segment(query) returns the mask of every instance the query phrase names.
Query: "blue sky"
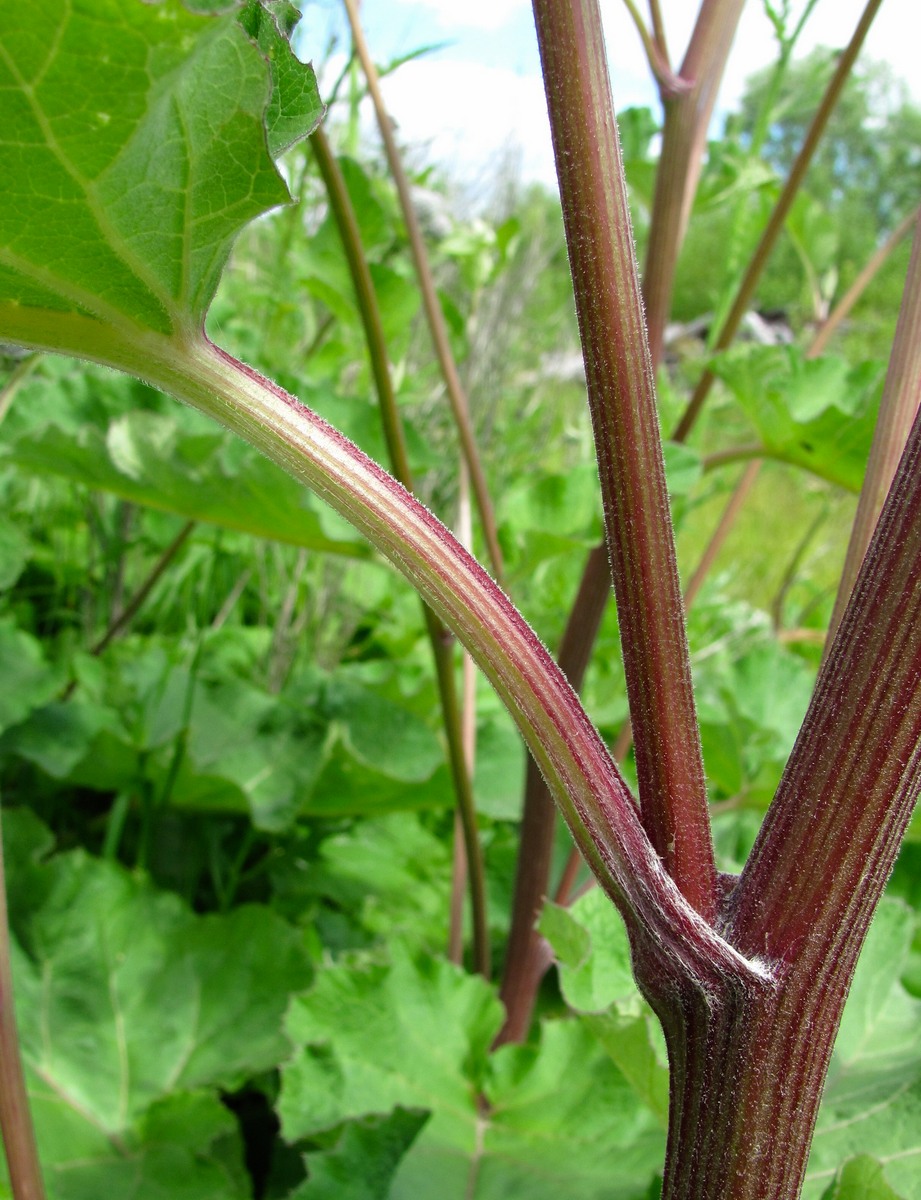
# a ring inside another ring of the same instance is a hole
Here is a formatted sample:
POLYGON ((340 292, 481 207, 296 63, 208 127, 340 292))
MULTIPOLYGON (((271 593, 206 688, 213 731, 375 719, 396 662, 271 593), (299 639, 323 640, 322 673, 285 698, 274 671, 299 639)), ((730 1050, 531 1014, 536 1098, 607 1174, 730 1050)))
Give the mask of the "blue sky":
MULTIPOLYGON (((362 21, 375 58, 380 63, 433 43, 447 43, 442 48, 400 68, 384 83, 385 97, 404 143, 418 148, 422 160, 443 162, 463 185, 483 188, 497 166, 511 157, 522 177, 553 182, 553 167, 530 0, 362 0, 362 21)), ((616 108, 645 103, 659 110, 636 33, 622 0, 601 0, 616 108)), ((734 105, 749 74, 771 63, 777 48, 760 0, 747 0, 721 96, 722 112, 734 105)), ((906 36, 905 23, 918 0, 884 0, 868 39, 866 54, 889 62, 903 79, 916 80, 917 39, 906 36)), ((866 0, 819 0, 798 47, 803 54, 817 44, 841 46, 849 39, 866 0)), ((338 36, 339 50, 331 65, 341 64, 345 42, 341 0, 314 0, 305 7, 304 50, 320 62, 329 39, 338 36)), ((672 61, 679 64, 698 5, 692 0, 661 0, 672 61)), ((790 0, 793 13, 801 11, 805 0, 790 0)))

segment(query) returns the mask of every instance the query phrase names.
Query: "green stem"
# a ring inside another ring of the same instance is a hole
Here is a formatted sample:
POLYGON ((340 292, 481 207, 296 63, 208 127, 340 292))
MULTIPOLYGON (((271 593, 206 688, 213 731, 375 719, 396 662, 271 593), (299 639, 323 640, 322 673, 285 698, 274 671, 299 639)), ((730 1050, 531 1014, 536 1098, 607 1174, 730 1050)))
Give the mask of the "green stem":
POLYGON ((682 893, 705 918, 713 914, 716 902, 716 881, 703 770, 661 446, 653 378, 633 249, 633 240, 597 0, 533 0, 583 349, 634 736, 643 822, 655 848, 682 893))
POLYGON ((5 420, 17 392, 41 360, 41 354, 35 353, 28 355, 16 364, 0 391, 0 425, 5 420))
MULTIPOLYGON (((105 361, 128 369, 206 413, 240 434, 329 502, 390 559, 469 650, 511 712, 589 864, 621 911, 648 929, 654 942, 668 947, 692 972, 718 969, 738 978, 759 979, 760 970, 739 959, 690 905, 666 873, 639 820, 632 796, 562 673, 509 600, 448 531, 392 478, 332 427, 276 385, 199 336, 182 343, 153 334, 120 348, 108 337, 105 361)), ((76 318, 76 331, 65 317, 64 334, 85 333, 84 323, 76 318)))
MULTIPOLYGON (((323 130, 317 129, 311 139, 349 265, 364 328, 392 470, 403 486, 412 491, 413 482, 403 430, 393 389, 381 316, 357 221, 343 176, 323 130)), ((451 773, 465 844, 473 921, 474 959, 477 971, 488 977, 491 965, 489 945, 485 874, 470 773, 464 749, 461 716, 457 698, 452 637, 442 622, 428 606, 423 603, 423 613, 434 660, 451 773)))
POLYGON ((20 1053, 15 1017, 10 951, 10 941, 2 847, 2 825, 0 825, 0 1125, 14 1200, 44 1200, 45 1195, 20 1053))
MULTIPOLYGON (((837 67, 814 116, 810 127, 742 281, 714 348, 715 353, 725 350, 731 343, 752 300, 759 280, 781 231, 832 113, 882 0, 868 0, 851 40, 839 58, 837 67)), ((691 399, 673 435, 675 440, 685 441, 698 417, 715 379, 714 373, 708 368, 699 380, 691 399)))

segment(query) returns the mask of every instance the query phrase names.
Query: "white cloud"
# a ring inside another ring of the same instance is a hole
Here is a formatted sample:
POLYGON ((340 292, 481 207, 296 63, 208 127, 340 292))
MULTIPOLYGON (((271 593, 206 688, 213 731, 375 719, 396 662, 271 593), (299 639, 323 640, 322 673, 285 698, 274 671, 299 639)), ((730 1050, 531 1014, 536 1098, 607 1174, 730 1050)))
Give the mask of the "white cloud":
MULTIPOLYGON (((528 64, 525 72, 477 63, 468 37, 452 58, 449 52, 407 63, 383 82, 388 106, 398 124, 403 143, 424 148, 427 160, 443 163, 461 183, 480 183, 511 148, 518 150, 521 176, 554 185, 555 175, 543 89, 532 47, 514 65, 528 64)), ((441 20, 441 32, 465 27, 489 34, 530 9, 529 0, 400 0, 364 0, 368 17, 400 30, 406 48, 423 43, 434 31, 424 21, 441 20), (397 10, 411 23, 409 29, 394 19, 397 10)), ((616 109, 644 103, 658 112, 658 100, 635 29, 622 0, 601 0, 616 109)), ((745 5, 718 102, 717 117, 736 106, 749 76, 773 62, 778 48, 759 0, 751 0, 745 5)), ((890 62, 897 73, 907 80, 915 96, 921 98, 921 78, 914 69, 915 41, 905 36, 904 17, 896 5, 882 5, 865 45, 868 56, 890 62)), ((820 0, 796 49, 800 56, 818 44, 842 46, 849 40, 866 0, 820 0)), ((662 0, 672 62, 679 66, 699 6, 691 0, 662 0)))
POLYGON ((439 22, 445 30, 453 28, 477 28, 487 31, 498 29, 523 12, 529 11, 530 6, 527 0, 402 0, 403 3, 410 3, 419 8, 428 10, 439 22))
POLYGON ((427 146, 429 160, 448 164, 454 176, 468 183, 481 181, 485 168, 494 167, 511 152, 520 156, 521 174, 526 178, 554 179, 552 152, 543 86, 539 76, 518 74, 472 62, 422 59, 407 64, 383 81, 385 100, 404 143, 427 146))

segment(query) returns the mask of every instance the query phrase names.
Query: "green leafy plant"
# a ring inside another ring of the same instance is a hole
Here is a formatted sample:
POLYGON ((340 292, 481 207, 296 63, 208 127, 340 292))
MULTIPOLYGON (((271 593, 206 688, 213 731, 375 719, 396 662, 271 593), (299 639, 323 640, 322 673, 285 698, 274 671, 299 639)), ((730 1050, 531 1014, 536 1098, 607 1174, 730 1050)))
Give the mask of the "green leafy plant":
MULTIPOLYGON (((739 693, 705 696, 697 718, 655 388, 678 257, 702 166, 707 126, 741 6, 738 0, 705 1, 681 69, 671 69, 657 3, 644 39, 667 113, 640 284, 598 12, 593 0, 534 0, 603 499, 605 543, 592 549, 557 664, 493 578, 413 494, 387 357, 379 291, 412 309, 414 287, 359 244, 386 241, 387 211, 367 201, 364 229, 350 206, 367 181, 312 137, 350 273, 323 251, 333 225, 319 231, 306 286, 346 316, 354 283, 396 479, 309 405, 214 343, 204 325, 233 242, 244 225, 291 198, 273 159, 316 128, 322 109, 313 76, 288 46, 295 13, 284 0, 213 16, 211 3, 79 0, 20 11, 0 0, 0 338, 27 351, 69 354, 132 376, 148 410, 114 419, 103 438, 48 425, 15 441, 14 459, 33 470, 81 478, 130 502, 327 552, 359 568, 369 553, 337 519, 228 447, 192 415, 170 416, 149 389, 167 392, 238 434, 325 501, 405 575, 424 601, 470 870, 476 966, 488 973, 488 903, 447 630, 461 641, 512 716, 531 754, 502 1001, 486 981, 395 948, 388 959, 322 963, 308 992, 309 957, 280 916, 233 904, 255 835, 249 830, 229 859, 209 842, 219 915, 203 917, 80 850, 50 857, 47 830, 26 812, 10 814, 12 955, 22 1015, 18 1035, 52 1193, 77 1197, 113 1186, 154 1197, 180 1177, 189 1197, 247 1195, 242 1149, 219 1097, 281 1065, 281 1096, 263 1078, 258 1103, 277 1106, 285 1140, 309 1146, 308 1175, 280 1195, 505 1195, 642 1196, 651 1186, 667 1106, 663 1197, 797 1197, 817 1127, 812 1193, 891 1195, 891 1177, 818 1111, 823 1089, 853 1127, 853 1097, 868 1079, 880 1102, 860 1109, 870 1136, 897 1140, 918 1103, 917 1001, 872 963, 907 956, 912 920, 896 902, 884 905, 832 1057, 857 959, 914 810, 921 739, 921 429, 916 425, 921 263, 914 252, 835 629, 796 743, 739 876, 717 870, 701 742, 720 724, 717 776, 739 790, 771 790, 744 756, 752 729, 769 741, 797 669, 763 651, 738 664, 739 693), (613 579, 633 742, 638 800, 576 695, 613 579), (555 834, 550 794, 601 889, 571 909, 544 907, 555 834), (546 1024, 540 1044, 524 1041, 549 942, 574 1019, 546 1024), (905 1035, 898 1064, 873 1045, 878 1022, 905 1035), (628 985, 631 970, 659 1025, 628 985)), ((315 815, 348 814, 347 777, 377 817, 361 844, 325 842, 318 887, 342 897, 355 885, 354 849, 380 894, 402 895, 413 843, 430 853, 423 829, 400 819, 449 785, 426 722, 355 679, 298 678, 298 697, 311 715, 285 710, 243 678, 214 680, 156 647, 124 670, 118 705, 103 704, 105 663, 87 654, 76 668, 77 702, 30 636, 0 626, 0 647, 20 685, 3 700, 9 750, 76 784, 104 771, 116 799, 106 823, 104 856, 115 859, 134 800, 143 815, 135 862, 149 867, 153 823, 174 805, 246 814, 260 832, 291 827, 306 789, 315 815), (381 859, 401 864, 397 879, 383 877, 381 859)), ((726 282, 726 317, 673 440, 686 440, 717 377, 738 394, 759 438, 754 449, 854 487, 861 473, 853 441, 867 439, 874 376, 787 354, 728 350, 878 4, 871 2, 835 72, 748 268, 726 282)), ((5 970, 0 975, 0 1112, 14 1197, 43 1196, 5 970)), ((496 574, 502 553, 439 305, 412 217, 405 215, 496 574)), ((548 530, 540 488, 518 498, 540 537, 595 539, 593 519, 548 530)), ((279 893, 298 891, 297 850, 274 868, 279 893)), ((421 922, 434 879, 421 874, 406 919, 421 922)), ((681 448, 668 452, 673 478, 700 465, 681 448)), ((547 485, 578 508, 578 475, 547 485)), ((769 8, 789 58, 788 11, 769 8)), ((9 539, 10 578, 26 554, 9 539)), ((733 228, 744 243, 748 213, 739 209, 733 228)))

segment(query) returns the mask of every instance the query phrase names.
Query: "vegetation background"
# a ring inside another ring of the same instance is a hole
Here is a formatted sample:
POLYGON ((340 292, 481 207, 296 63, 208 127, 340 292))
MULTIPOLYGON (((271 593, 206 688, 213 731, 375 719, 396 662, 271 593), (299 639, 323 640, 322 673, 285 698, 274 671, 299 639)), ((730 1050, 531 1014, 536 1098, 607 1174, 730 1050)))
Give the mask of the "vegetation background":
MULTIPOLYGON (((502 1017, 494 986, 449 963, 454 815, 428 644, 415 597, 340 518, 244 445, 140 383, 66 360, 9 354, 0 359, 0 664, 0 753, 10 916, 24 1055, 53 1196, 321 1197, 654 1197, 668 1090, 656 1024, 633 986, 620 920, 589 890, 571 906, 548 905, 541 925, 558 963, 544 978, 529 1041, 488 1054, 502 1017)), ((704 363, 712 360, 721 384, 690 444, 666 446, 682 573, 689 582, 748 463, 765 463, 688 616, 719 862, 729 872, 746 857, 811 694, 869 445, 910 249, 899 240, 821 357, 809 352, 832 308, 921 196, 921 114, 883 65, 863 63, 850 84, 761 284, 745 335, 713 361, 711 343, 834 62, 821 50, 783 72, 755 77, 709 153, 680 267, 661 390, 663 429, 672 429, 704 363)), ((549 646, 557 647, 586 555, 601 538, 600 507, 558 198, 503 175, 477 216, 462 215, 444 171, 416 162, 413 183, 497 511, 509 593, 549 646)), ((209 318, 221 344, 309 403, 378 460, 386 457, 352 285, 311 148, 298 147, 284 161, 297 203, 253 224, 240 239, 209 318)), ((860 968, 841 1034, 807 1179, 806 1196, 921 1197, 921 824, 916 817, 860 968)), ((463 525, 467 500, 440 375, 428 343, 395 190, 375 148, 359 138, 360 82, 350 68, 332 89, 327 131, 337 146, 381 306, 419 496, 451 526, 463 525)), ((477 684, 475 793, 485 857, 494 970, 499 974, 511 907, 525 756, 511 721, 486 685, 477 684)), ((613 606, 582 692, 590 715, 613 742, 628 715, 613 606)), ((658 114, 633 108, 619 114, 640 259, 653 189, 658 114)), ((569 856, 569 836, 559 830, 555 879, 569 856)))

